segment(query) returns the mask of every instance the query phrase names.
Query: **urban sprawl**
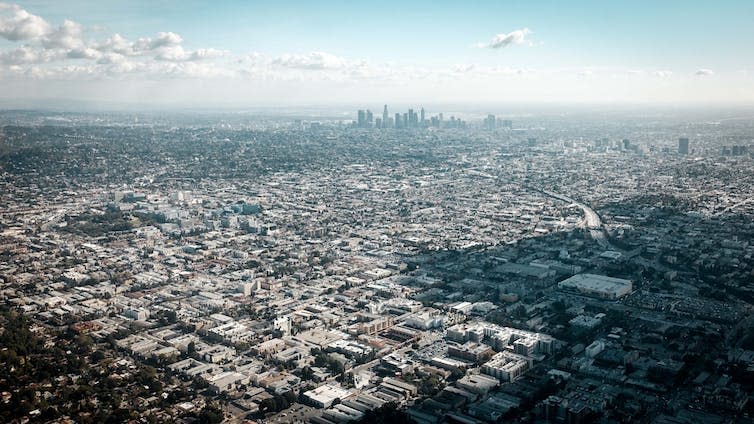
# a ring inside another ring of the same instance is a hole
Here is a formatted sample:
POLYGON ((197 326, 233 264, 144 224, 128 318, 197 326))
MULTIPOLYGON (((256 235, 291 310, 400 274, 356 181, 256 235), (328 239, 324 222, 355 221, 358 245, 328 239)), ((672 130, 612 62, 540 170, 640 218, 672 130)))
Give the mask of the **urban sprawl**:
POLYGON ((492 115, 483 114, 407 112, 390 114, 386 105, 380 118, 365 109, 339 117, 247 118, 242 115, 76 114, 7 111, 0 113, 0 348, 0 422, 254 422, 277 423, 415 422, 420 423, 557 422, 752 423, 754 378, 754 123, 745 119, 718 120, 695 111, 492 115))

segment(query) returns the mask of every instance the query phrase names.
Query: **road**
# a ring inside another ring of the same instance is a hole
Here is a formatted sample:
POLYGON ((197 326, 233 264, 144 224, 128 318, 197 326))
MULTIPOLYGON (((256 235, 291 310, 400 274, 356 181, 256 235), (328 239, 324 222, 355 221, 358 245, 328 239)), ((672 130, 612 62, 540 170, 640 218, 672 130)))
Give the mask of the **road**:
MULTIPOLYGON (((517 184, 522 188, 535 191, 557 200, 572 204, 582 209, 584 216, 581 226, 588 229, 592 238, 603 248, 608 249, 614 249, 607 239, 601 218, 592 208, 585 204, 562 194, 522 184, 517 184)), ((500 177, 485 172, 474 169, 470 169, 468 172, 475 175, 499 181, 500 177)))
POLYGON ((546 190, 532 187, 527 187, 529 188, 542 193, 552 198, 572 204, 583 210, 584 218, 582 221, 582 226, 588 229, 592 238, 603 248, 608 249, 614 249, 607 239, 601 218, 591 207, 583 203, 561 194, 546 190))

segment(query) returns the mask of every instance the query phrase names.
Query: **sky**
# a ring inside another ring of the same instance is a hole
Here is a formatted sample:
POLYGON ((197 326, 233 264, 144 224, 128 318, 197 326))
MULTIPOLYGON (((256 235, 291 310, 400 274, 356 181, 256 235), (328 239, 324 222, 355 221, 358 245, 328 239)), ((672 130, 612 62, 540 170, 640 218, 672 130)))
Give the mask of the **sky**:
POLYGON ((176 0, 84 1, 54 1, 0 2, 0 105, 42 106, 51 101, 191 107, 232 107, 404 103, 509 104, 513 103, 754 104, 754 0, 572 1, 397 1, 364 2, 342 1, 211 1, 176 0))

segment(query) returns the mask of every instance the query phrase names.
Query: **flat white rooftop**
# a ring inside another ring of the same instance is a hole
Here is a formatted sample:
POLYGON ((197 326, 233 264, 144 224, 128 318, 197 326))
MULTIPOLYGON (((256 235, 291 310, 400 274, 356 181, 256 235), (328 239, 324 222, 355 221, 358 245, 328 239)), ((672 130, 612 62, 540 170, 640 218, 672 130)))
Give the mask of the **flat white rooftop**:
POLYGON ((577 274, 559 283, 559 287, 573 288, 583 292, 588 292, 609 293, 617 297, 627 294, 632 288, 632 282, 629 280, 593 274, 577 274))

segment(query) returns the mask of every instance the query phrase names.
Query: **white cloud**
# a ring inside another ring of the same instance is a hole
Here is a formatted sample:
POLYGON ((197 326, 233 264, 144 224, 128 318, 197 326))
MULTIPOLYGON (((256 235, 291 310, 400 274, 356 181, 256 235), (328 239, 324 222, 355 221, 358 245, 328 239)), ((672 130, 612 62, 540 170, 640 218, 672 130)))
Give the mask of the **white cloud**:
POLYGON ((507 33, 496 34, 494 38, 489 43, 478 43, 477 46, 481 48, 490 48, 497 49, 506 47, 512 45, 516 45, 524 43, 526 40, 527 35, 531 34, 531 32, 528 28, 524 28, 507 33))
POLYGON ((668 78, 672 76, 673 74, 673 72, 669 70, 658 70, 653 72, 652 71, 652 75, 660 78, 668 78))
POLYGON ((115 33, 103 42, 98 44, 94 45, 94 48, 102 52, 112 52, 117 53, 123 55, 134 55, 133 43, 124 37, 117 33, 115 33))
POLYGON ((85 47, 83 48, 74 48, 70 50, 66 53, 66 57, 70 59, 92 59, 90 60, 98 59, 102 57, 102 53, 94 48, 85 47))
POLYGON ((171 48, 180 46, 184 39, 178 34, 171 32, 158 32, 157 37, 155 38, 140 38, 131 44, 130 49, 136 54, 157 50, 163 48, 171 48))
POLYGON ((340 69, 345 67, 347 63, 343 58, 324 52, 312 52, 308 54, 285 54, 277 57, 272 60, 272 64, 284 67, 298 69, 320 70, 333 69, 340 69))
POLYGON ((209 48, 210 49, 199 49, 195 51, 185 51, 182 46, 176 45, 159 49, 159 53, 155 57, 155 59, 163 61, 181 62, 192 61, 199 61, 213 59, 222 57, 228 54, 227 51, 209 48))
POLYGON ((4 38, 11 41, 16 41, 36 39, 52 31, 51 25, 41 17, 31 14, 17 5, 4 3, 0 3, 0 37, 4 38))
POLYGON ((39 64, 54 61, 60 59, 60 53, 56 51, 37 49, 26 46, 23 46, 15 49, 0 52, 0 64, 10 65, 39 64))
POLYGON ((36 51, 26 47, 23 47, 8 51, 0 52, 0 63, 8 65, 17 65, 22 64, 37 63, 39 60, 39 56, 36 51))
POLYGON ((695 73, 696 76, 712 76, 716 73, 715 72, 709 69, 698 69, 695 73))
POLYGON ((97 64, 113 64, 122 63, 126 61, 126 57, 123 55, 118 53, 112 52, 101 53, 98 51, 100 53, 101 57, 97 60, 97 64))
POLYGON ((82 32, 82 28, 80 24, 66 19, 61 26, 55 30, 45 35, 42 40, 42 44, 47 48, 58 48, 71 49, 83 47, 82 32))
POLYGON ((452 71, 452 72, 464 74, 462 73, 468 73, 475 70, 477 65, 473 64, 460 64, 453 66, 452 71))

